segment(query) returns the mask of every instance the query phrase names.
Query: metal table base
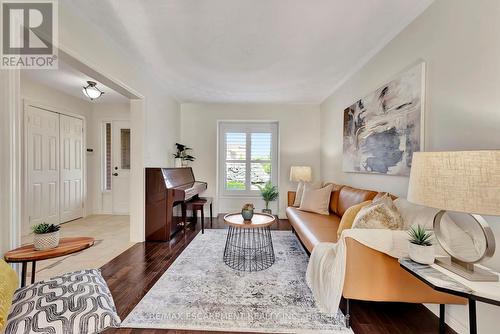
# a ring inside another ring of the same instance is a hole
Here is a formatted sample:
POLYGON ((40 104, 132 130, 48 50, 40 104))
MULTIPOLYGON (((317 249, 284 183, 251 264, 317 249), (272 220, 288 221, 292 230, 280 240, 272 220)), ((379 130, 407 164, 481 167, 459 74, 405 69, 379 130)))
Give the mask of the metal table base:
POLYGON ((272 240, 270 227, 240 228, 229 226, 223 258, 224 262, 230 267, 235 270, 252 272, 266 269, 273 265, 275 261, 275 257, 272 240))

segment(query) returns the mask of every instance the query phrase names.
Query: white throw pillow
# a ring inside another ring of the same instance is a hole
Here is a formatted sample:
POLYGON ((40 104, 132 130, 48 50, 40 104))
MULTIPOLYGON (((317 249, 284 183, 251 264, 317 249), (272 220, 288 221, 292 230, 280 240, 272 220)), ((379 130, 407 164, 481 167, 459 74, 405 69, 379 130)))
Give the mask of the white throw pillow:
POLYGON ((433 230, 433 222, 434 216, 440 211, 437 209, 425 206, 414 204, 410 202, 403 198, 399 198, 393 201, 401 215, 403 220, 404 229, 408 229, 412 226, 420 225, 421 226, 428 230, 433 230))
POLYGON ((312 212, 325 215, 330 215, 329 206, 331 193, 333 189, 333 184, 331 184, 319 189, 314 189, 313 185, 306 184, 302 197, 300 205, 299 210, 304 211, 312 212))
POLYGON ((319 182, 309 183, 301 181, 298 184, 296 193, 293 205, 294 207, 298 207, 300 206, 304 190, 306 185, 311 189, 317 189, 321 188, 321 183, 319 182))
POLYGON ((352 228, 381 229, 387 229, 396 230, 403 229, 403 220, 398 210, 389 195, 385 195, 375 200, 369 205, 362 208, 356 216, 352 225, 352 228))

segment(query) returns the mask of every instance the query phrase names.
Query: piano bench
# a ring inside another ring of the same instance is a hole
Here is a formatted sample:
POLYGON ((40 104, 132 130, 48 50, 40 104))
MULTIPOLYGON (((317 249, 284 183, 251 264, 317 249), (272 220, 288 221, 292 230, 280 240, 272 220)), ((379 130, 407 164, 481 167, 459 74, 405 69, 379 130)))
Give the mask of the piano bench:
POLYGON ((204 207, 205 205, 209 205, 210 213, 210 226, 212 229, 213 225, 213 219, 212 202, 212 198, 210 197, 197 197, 199 198, 194 198, 186 202, 186 207, 187 209, 191 209, 193 213, 193 219, 196 226, 197 218, 197 211, 201 211, 201 219, 202 235, 204 232, 204 207))

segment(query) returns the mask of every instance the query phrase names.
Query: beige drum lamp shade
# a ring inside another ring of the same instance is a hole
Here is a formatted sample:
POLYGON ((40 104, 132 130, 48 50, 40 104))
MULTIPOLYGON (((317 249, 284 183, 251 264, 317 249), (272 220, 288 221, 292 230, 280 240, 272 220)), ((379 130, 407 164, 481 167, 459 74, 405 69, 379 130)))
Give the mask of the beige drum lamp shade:
POLYGON ((498 281, 498 274, 474 265, 494 255, 495 249, 495 237, 487 222, 481 215, 500 215, 500 150, 490 151, 425 152, 418 152, 413 154, 408 193, 408 200, 415 203, 440 209, 434 218, 433 227, 435 238, 444 250, 450 255, 450 259, 435 258, 437 264, 471 281, 498 281))
POLYGON ((408 193, 407 197, 410 202, 449 211, 488 215, 500 215, 500 150, 480 151, 432 152, 417 152, 413 154, 408 193))
POLYGON ((291 166, 290 171, 290 181, 295 182, 310 182, 312 179, 312 170, 310 166, 291 166))

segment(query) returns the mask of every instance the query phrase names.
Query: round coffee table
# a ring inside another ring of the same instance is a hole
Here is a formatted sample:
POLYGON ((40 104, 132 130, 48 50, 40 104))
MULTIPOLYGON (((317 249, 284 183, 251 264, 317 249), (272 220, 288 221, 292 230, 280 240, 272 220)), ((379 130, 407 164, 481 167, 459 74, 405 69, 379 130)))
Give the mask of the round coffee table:
POLYGON ((276 222, 275 216, 262 213, 255 213, 251 221, 245 221, 240 213, 232 213, 224 216, 224 222, 229 225, 225 248, 223 258, 225 263, 233 269, 241 271, 259 271, 269 268, 275 261, 275 257, 272 240, 270 226, 276 222))

